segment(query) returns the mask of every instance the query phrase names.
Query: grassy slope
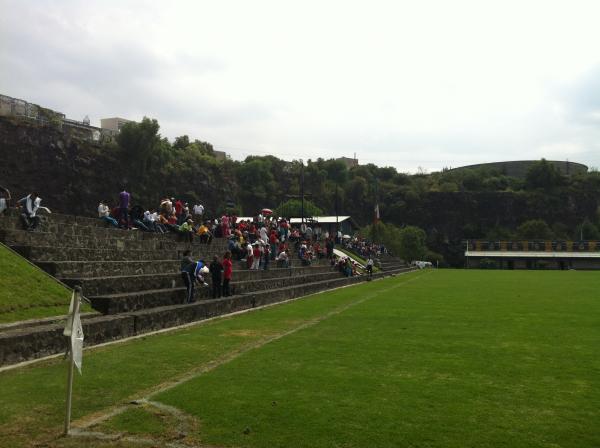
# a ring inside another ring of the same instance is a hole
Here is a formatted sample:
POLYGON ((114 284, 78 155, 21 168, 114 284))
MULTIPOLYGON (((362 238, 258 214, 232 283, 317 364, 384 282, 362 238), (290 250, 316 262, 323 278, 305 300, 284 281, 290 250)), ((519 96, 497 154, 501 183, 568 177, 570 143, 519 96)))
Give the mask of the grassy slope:
MULTIPOLYGON (((76 418, 131 398, 139 398, 143 390, 184 373, 265 336, 275 334, 374 292, 416 278, 392 291, 374 297, 320 323, 257 349, 203 376, 155 397, 200 418, 199 435, 203 443, 221 446, 396 446, 583 447, 600 446, 600 431, 596 428, 600 415, 600 302, 596 298, 600 281, 596 273, 579 272, 436 271, 428 274, 418 273, 340 290, 270 309, 213 322, 202 326, 85 353, 83 377, 76 378, 74 411, 76 418)), ((33 441, 50 440, 60 432, 66 365, 54 360, 46 364, 0 374, 0 435, 0 446, 27 446, 33 441)), ((153 418, 137 408, 113 420, 106 427, 131 429, 132 434, 149 432, 153 418)), ((61 440, 49 446, 69 444, 61 440)), ((78 446, 79 438, 68 446, 78 446)))
MULTIPOLYGON (((4 247, 0 245, 0 323, 12 322, 22 320, 62 315, 67 314, 71 292, 60 284, 50 278, 44 273, 4 247)), ((89 308, 85 307, 81 311, 89 311, 89 308)))

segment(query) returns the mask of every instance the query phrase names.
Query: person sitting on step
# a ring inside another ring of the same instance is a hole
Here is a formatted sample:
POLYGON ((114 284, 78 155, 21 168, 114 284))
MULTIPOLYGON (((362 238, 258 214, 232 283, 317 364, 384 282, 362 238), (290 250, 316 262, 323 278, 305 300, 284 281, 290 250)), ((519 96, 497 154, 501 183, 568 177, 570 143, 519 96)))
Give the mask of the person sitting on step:
POLYGON ((183 239, 192 242, 193 240, 194 231, 193 226, 193 222, 191 218, 188 218, 187 220, 182 223, 179 227, 179 232, 181 236, 182 234, 183 239))
POLYGON ((105 201, 100 201, 100 202, 98 206, 98 214, 99 218, 107 223, 107 225, 111 225, 114 227, 118 227, 118 223, 116 219, 110 216, 110 207, 106 204, 109 202, 105 201))
POLYGON ((22 223, 25 230, 32 231, 36 229, 39 224, 40 218, 36 214, 40 207, 41 199, 35 191, 25 197, 19 200, 17 204, 21 209, 20 218, 22 223))
POLYGON ((209 244, 212 240, 212 235, 206 223, 202 223, 198 229, 196 233, 200 238, 200 242, 203 243, 209 244))

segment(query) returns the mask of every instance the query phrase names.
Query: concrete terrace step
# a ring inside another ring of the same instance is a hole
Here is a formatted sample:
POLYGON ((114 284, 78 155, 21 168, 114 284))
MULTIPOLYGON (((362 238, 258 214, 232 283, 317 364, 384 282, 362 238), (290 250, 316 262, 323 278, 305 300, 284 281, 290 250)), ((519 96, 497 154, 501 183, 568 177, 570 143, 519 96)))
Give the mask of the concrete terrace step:
MULTIPOLYGON (((87 226, 105 227, 106 225, 104 222, 97 218, 94 212, 94 217, 74 215, 70 215, 59 213, 54 213, 48 214, 40 210, 39 216, 46 222, 54 222, 68 224, 87 226)), ((17 220, 18 222, 19 215, 18 211, 14 209, 10 209, 5 217, 9 220, 17 220)))
POLYGON ((380 268, 385 271, 393 270, 408 266, 403 262, 399 262, 395 263, 391 263, 381 264, 380 268))
MULTIPOLYGON (((97 249, 108 248, 138 250, 153 250, 162 248, 162 241, 157 237, 150 239, 140 239, 130 238, 129 235, 135 232, 123 232, 124 236, 118 235, 114 237, 110 236, 78 235, 72 236, 59 235, 54 233, 38 231, 30 232, 19 230, 0 230, 0 239, 8 245, 23 246, 45 246, 70 247, 97 248, 97 249)), ((171 240, 166 243, 172 244, 171 240)))
MULTIPOLYGON (((237 295, 227 298, 207 300, 190 304, 176 305, 147 309, 133 313, 136 321, 136 332, 146 332, 184 324, 228 313, 284 301, 295 298, 361 282, 366 280, 366 276, 346 277, 337 277, 337 278, 266 290, 258 291, 252 293, 237 295)), ((389 274, 377 273, 373 278, 382 277, 389 274)), ((393 274, 399 274, 407 271, 397 271, 393 274)))
POLYGON ((172 273, 178 272, 180 267, 180 260, 168 259, 170 260, 129 261, 99 261, 95 262, 81 261, 50 261, 36 262, 37 265, 51 275, 59 278, 76 277, 95 277, 117 275, 151 274, 172 273))
MULTIPOLYGON (((42 325, 31 327, 19 328, 12 330, 0 332, 0 366, 7 365, 55 354, 65 352, 67 347, 67 338, 63 337, 64 323, 42 325)), ((85 346, 95 345, 112 340, 135 336, 135 317, 124 313, 123 315, 102 316, 81 320, 85 336, 85 346)))
MULTIPOLYGON (((114 314, 135 311, 143 309, 165 306, 184 303, 186 296, 186 288, 182 287, 176 288, 149 290, 131 293, 124 293, 108 295, 88 297, 94 309, 104 314, 114 314)), ((205 297, 200 290, 196 296, 201 297, 205 297)))
POLYGON ((30 232, 22 230, 0 230, 0 241, 11 246, 47 246, 102 249, 155 250, 176 248, 183 249, 190 247, 203 247, 210 248, 218 252, 224 253, 227 247, 227 242, 223 239, 214 239, 211 244, 201 244, 197 239, 191 244, 187 241, 183 241, 178 235, 170 234, 159 235, 159 234, 140 232, 141 238, 137 238, 132 235, 138 235, 137 231, 114 231, 120 233, 101 235, 84 234, 76 235, 68 235, 38 231, 30 232))
MULTIPOLYGON (((36 230, 45 233, 53 233, 61 235, 70 236, 86 235, 93 236, 110 236, 114 237, 117 235, 120 237, 134 239, 142 239, 143 232, 136 230, 127 230, 109 227, 86 226, 67 223, 59 223, 52 221, 43 220, 36 230)), ((15 218, 11 219, 0 221, 0 228, 7 231, 12 230, 24 230, 19 220, 15 218)))
MULTIPOLYGON (((72 287, 80 285, 86 297, 92 296, 141 291, 173 288, 184 285, 178 268, 177 272, 156 274, 121 275, 89 277, 62 277, 61 281, 72 287)), ((308 275, 316 275, 323 273, 331 272, 331 268, 327 266, 314 266, 316 267, 281 268, 255 271, 243 270, 233 270, 233 284, 244 281, 261 281, 270 279, 308 275)))
MULTIPOLYGON (((177 282, 180 287, 170 288, 152 289, 127 293, 112 294, 87 297, 91 302, 94 309, 105 314, 111 314, 134 311, 156 307, 183 303, 186 296, 186 291, 181 282, 177 282)), ((296 276, 277 277, 269 279, 256 279, 231 283, 231 295, 244 294, 250 294, 254 292, 299 285, 319 281, 336 279, 341 277, 340 272, 325 272, 325 273, 296 276)), ((198 300, 210 297, 212 293, 211 280, 207 279, 209 287, 196 286, 194 299, 198 300)))
MULTIPOLYGON (((30 246, 11 246, 11 248, 23 256, 33 261, 134 261, 155 260, 181 258, 184 250, 176 247, 169 249, 143 250, 135 249, 131 250, 119 249, 100 249, 81 247, 30 246)), ((213 255, 222 256, 224 252, 222 252, 209 246, 192 246, 192 257, 197 258, 212 259, 213 255)))

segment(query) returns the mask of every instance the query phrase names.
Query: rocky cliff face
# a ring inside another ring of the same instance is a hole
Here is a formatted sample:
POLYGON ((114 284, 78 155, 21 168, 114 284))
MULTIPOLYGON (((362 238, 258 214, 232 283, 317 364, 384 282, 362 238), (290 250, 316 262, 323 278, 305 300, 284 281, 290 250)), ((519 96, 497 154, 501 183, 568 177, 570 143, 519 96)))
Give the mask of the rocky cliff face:
POLYGON ((76 140, 56 129, 29 124, 0 117, 0 157, 3 162, 0 166, 0 184, 11 191, 14 202, 31 191, 37 191, 43 199, 43 204, 52 210, 89 215, 93 213, 99 199, 117 189, 118 180, 110 175, 116 161, 98 145, 91 142, 76 140))
MULTIPOLYGON (((114 204, 121 188, 136 168, 125 164, 119 157, 119 151, 115 144, 104 144, 78 139, 58 130, 0 116, 0 184, 11 191, 14 202, 34 190, 43 198, 43 205, 54 211, 95 217, 98 201, 104 199, 114 204)), ((148 180, 139 185, 129 183, 128 188, 135 202, 147 207, 157 207, 161 195, 173 195, 189 201, 201 200, 209 212, 215 211, 235 193, 235 185, 222 181, 230 177, 218 166, 204 172, 199 172, 194 180, 179 180, 176 175, 166 179, 151 175, 148 180)))

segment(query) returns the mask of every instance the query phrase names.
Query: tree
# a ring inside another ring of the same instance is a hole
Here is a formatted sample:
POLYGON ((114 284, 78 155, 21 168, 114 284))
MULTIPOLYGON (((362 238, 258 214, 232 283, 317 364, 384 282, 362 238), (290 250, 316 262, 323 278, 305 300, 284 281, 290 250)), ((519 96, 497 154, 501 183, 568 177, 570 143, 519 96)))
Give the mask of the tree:
MULTIPOLYGON (((289 217, 301 217, 302 209, 302 204, 300 199, 291 199, 278 206, 275 212, 278 216, 289 217)), ((311 201, 304 199, 304 217, 307 218, 313 216, 323 216, 323 211, 313 203, 311 201)))
POLYGON ((157 155, 161 148, 162 139, 158 132, 160 127, 156 119, 150 119, 145 116, 140 123, 132 122, 125 123, 122 128, 116 139, 118 144, 122 151, 122 156, 131 168, 131 172, 137 177, 142 178, 146 175, 151 159, 157 155))
POLYGON ((426 250, 425 239, 426 241, 426 234, 421 228, 414 226, 406 226, 400 230, 399 238, 399 256, 407 262, 410 262, 421 259, 424 257, 426 250))
POLYGON ((530 220, 526 221, 520 225, 517 229, 517 234, 519 238, 527 240, 547 240, 552 238, 553 236, 551 229, 545 221, 540 219, 530 220))
POLYGON ((344 185, 348 178, 348 171, 347 167, 345 163, 339 160, 333 159, 323 162, 324 168, 327 172, 328 178, 336 182, 340 185, 344 185))
POLYGON ((187 135, 183 135, 183 136, 176 137, 174 141, 172 146, 176 149, 183 150, 187 148, 190 144, 190 141, 188 136, 187 135))
POLYGON ((574 240, 596 240, 600 239, 600 232, 596 226, 590 221, 586 218, 583 223, 577 226, 576 231, 574 236, 574 240))
POLYGON ((526 187, 529 189, 553 189, 564 184, 562 173, 558 171, 556 167, 545 159, 542 158, 539 162, 535 162, 528 170, 526 177, 526 187))

